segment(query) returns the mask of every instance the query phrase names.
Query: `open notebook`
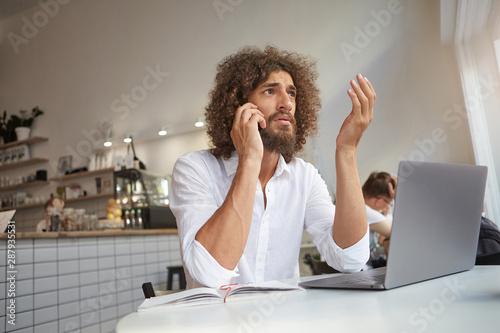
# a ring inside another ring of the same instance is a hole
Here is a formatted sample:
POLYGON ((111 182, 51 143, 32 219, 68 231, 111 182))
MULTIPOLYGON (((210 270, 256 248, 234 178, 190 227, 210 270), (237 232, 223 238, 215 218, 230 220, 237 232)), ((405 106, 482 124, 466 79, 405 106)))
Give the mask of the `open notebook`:
POLYGON ((312 288, 375 289, 390 289, 467 270, 474 266, 480 226, 480 221, 483 205, 487 172, 487 168, 483 166, 431 163, 404 161, 399 164, 398 183, 395 201, 390 248, 386 267, 349 274, 338 274, 334 276, 300 283, 301 287, 312 288))
POLYGON ((301 291, 305 290, 297 286, 278 281, 268 281, 256 284, 233 284, 223 285, 218 288, 210 288, 206 287, 190 289, 185 291, 149 298, 144 301, 138 308, 139 311, 154 307, 171 305, 182 306, 202 305, 214 303, 219 303, 234 299, 238 299, 242 300, 282 292, 301 291))

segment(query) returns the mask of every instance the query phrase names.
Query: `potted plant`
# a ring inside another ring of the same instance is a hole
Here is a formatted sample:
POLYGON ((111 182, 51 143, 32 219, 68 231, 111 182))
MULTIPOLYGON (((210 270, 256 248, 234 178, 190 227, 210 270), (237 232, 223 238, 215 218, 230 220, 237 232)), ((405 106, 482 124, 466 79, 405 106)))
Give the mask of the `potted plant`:
POLYGON ((0 139, 5 143, 9 142, 7 140, 6 142, 7 132, 7 114, 5 109, 1 118, 0 116, 0 139))
POLYGON ((0 119, 0 131, 4 139, 4 144, 12 141, 19 140, 27 139, 28 137, 35 118, 45 113, 36 105, 28 116, 27 110, 20 110, 20 116, 12 114, 7 121, 7 115, 5 110, 3 115, 0 119))

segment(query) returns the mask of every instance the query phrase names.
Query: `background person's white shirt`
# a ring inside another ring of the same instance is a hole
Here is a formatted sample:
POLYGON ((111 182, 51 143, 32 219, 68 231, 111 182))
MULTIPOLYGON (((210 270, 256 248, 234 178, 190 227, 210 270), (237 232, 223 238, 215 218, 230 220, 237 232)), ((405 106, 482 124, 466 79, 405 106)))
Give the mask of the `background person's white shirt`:
POLYGON ((177 161, 173 173, 170 207, 176 217, 181 245, 181 251, 186 273, 187 288, 202 286, 217 287, 224 284, 237 283, 259 282, 299 277, 299 253, 303 230, 307 231, 329 265, 340 271, 359 271, 368 259, 368 233, 354 245, 345 249, 338 247, 333 240, 332 231, 335 208, 328 193, 326 185, 314 167, 301 159, 295 158, 288 164, 280 157, 275 173, 266 186, 267 207, 264 207, 264 196, 259 182, 255 191, 255 201, 250 231, 244 252, 235 269, 229 270, 222 267, 195 238, 198 231, 223 203, 232 183, 238 164, 238 157, 235 151, 229 160, 216 158, 208 151, 200 151, 186 154, 177 161))
MULTIPOLYGON (((364 206, 366 207, 367 219, 368 225, 376 223, 379 223, 387 219, 386 218, 381 212, 375 210, 367 205, 364 206)), ((370 251, 374 249, 375 248, 378 241, 378 240, 374 232, 370 231, 369 234, 370 251)))

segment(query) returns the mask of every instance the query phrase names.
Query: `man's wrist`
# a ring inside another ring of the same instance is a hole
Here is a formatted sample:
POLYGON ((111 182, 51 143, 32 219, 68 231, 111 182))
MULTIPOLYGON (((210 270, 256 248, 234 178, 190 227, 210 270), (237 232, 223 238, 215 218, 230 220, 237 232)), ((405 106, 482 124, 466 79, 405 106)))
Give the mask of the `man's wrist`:
POLYGON ((242 173, 249 175, 254 173, 257 178, 260 171, 262 161, 260 159, 256 158, 252 158, 247 156, 239 159, 238 168, 242 173))
POLYGON ((357 161, 357 152, 355 148, 351 149, 345 148, 339 149, 338 147, 335 152, 335 158, 337 167, 341 167, 343 164, 347 163, 351 166, 354 162, 356 165, 357 161))
POLYGON ((353 146, 337 145, 336 148, 336 152, 337 154, 346 155, 356 155, 357 151, 357 148, 353 146))

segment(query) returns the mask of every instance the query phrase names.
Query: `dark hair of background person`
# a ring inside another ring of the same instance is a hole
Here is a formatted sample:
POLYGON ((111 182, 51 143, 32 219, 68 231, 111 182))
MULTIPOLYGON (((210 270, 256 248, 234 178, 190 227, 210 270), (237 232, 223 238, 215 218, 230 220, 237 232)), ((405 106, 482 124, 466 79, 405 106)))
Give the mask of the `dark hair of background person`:
POLYGON ((392 198, 391 197, 388 184, 391 183, 394 189, 396 188, 395 183, 390 174, 386 172, 372 172, 367 179, 364 184, 362 188, 363 194, 366 197, 370 198, 374 197, 376 198, 380 196, 384 196, 388 198, 392 198))

